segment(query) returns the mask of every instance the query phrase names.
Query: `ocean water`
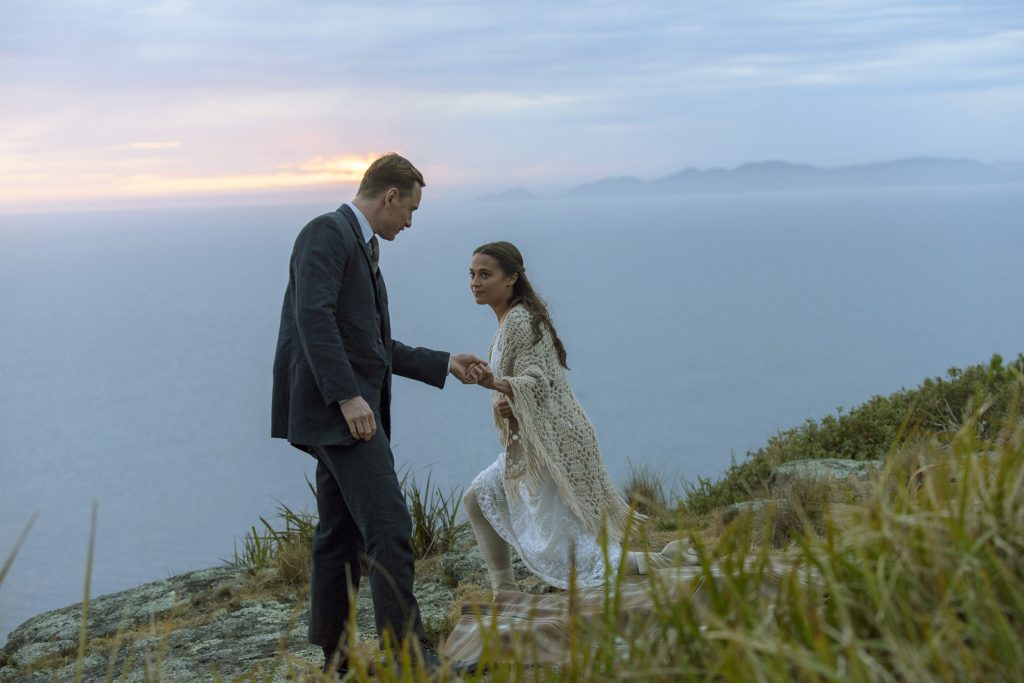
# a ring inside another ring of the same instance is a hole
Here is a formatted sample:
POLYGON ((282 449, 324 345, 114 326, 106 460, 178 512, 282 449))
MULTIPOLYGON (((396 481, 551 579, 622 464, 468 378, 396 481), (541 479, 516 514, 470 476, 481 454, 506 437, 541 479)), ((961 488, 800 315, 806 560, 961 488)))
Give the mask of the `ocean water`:
MULTIPOLYGON (((1022 255, 1024 251, 1024 186, 978 188, 448 203, 426 196, 412 228, 381 250, 396 339, 412 344, 485 355, 497 322, 489 308, 476 306, 468 292, 467 267, 474 246, 503 238, 520 245, 533 283, 547 300, 569 353, 570 381, 595 425, 610 472, 621 484, 632 466, 651 466, 670 488, 717 474, 780 430, 944 373, 946 369, 1024 352, 1022 255)), ((0 555, 5 555, 34 511, 39 516, 0 590, 0 638, 30 616, 81 600, 92 501, 99 503, 93 596, 229 559, 236 539, 280 504, 313 509, 304 478, 313 474, 313 459, 268 436, 271 368, 291 243, 306 220, 334 206, 285 206, 0 216, 0 555)), ((498 454, 486 392, 451 381, 443 391, 396 378, 393 438, 397 461, 446 489, 466 484, 498 454)))

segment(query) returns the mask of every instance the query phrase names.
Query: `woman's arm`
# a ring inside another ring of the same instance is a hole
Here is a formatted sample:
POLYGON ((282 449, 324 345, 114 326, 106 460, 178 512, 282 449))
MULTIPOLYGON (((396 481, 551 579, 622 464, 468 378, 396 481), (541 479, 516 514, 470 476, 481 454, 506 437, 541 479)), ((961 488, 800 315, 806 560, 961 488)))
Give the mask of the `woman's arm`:
MULTIPOLYGON (((534 342, 530 315, 522 308, 514 308, 508 315, 503 332, 502 367, 511 366, 511 371, 505 377, 495 378, 493 368, 483 367, 478 383, 485 387, 501 393, 511 402, 515 399, 516 387, 522 392, 530 394, 544 389, 548 383, 545 377, 545 348, 551 346, 542 341, 534 342)), ((548 340, 546 331, 541 339, 548 340)), ((552 354, 554 349, 547 349, 552 354)))
POLYGON ((493 370, 488 366, 480 366, 480 377, 477 383, 486 388, 497 391, 510 398, 513 398, 513 389, 510 383, 504 378, 495 378, 493 370))

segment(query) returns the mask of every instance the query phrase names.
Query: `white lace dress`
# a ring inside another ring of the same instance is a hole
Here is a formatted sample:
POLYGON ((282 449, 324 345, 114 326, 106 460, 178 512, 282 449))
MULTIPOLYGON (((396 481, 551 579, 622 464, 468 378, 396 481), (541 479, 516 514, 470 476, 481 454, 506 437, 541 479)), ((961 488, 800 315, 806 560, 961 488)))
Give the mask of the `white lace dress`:
MULTIPOLYGON (((505 454, 501 452, 495 461, 471 482, 477 493, 477 500, 482 513, 498 534, 516 550, 530 571, 550 585, 564 589, 569 586, 570 552, 575 551, 576 585, 580 587, 596 586, 603 582, 607 571, 616 572, 621 559, 617 545, 611 546, 607 564, 598 538, 583 528, 579 520, 565 504, 559 494, 558 487, 547 472, 542 484, 532 496, 521 482, 519 500, 506 496, 504 484, 505 454)), ((492 347, 490 366, 497 372, 500 367, 501 333, 500 327, 492 347)))

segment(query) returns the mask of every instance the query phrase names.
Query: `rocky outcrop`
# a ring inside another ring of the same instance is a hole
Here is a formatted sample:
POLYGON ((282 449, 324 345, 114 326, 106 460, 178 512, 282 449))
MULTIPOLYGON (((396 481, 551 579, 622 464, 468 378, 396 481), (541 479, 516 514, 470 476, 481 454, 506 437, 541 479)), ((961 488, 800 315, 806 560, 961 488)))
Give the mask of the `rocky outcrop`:
POLYGON ((727 524, 743 514, 752 514, 757 521, 767 508, 773 504, 777 505, 779 501, 775 499, 768 499, 764 500, 747 501, 731 504, 725 507, 722 512, 722 519, 723 523, 727 524))
POLYGON ((830 507, 837 501, 858 500, 870 490, 873 475, 880 471, 884 465, 883 461, 826 458, 791 461, 774 466, 768 479, 770 494, 769 498, 733 503, 722 509, 722 523, 728 524, 742 515, 752 515, 755 526, 761 524, 769 511, 783 507, 790 503, 790 494, 799 483, 813 480, 824 484, 830 493, 830 507))
POLYGON ((878 472, 883 466, 883 461, 877 460, 862 460, 825 458, 790 461, 779 465, 773 468, 770 480, 772 486, 780 486, 795 478, 811 478, 828 479, 850 483, 866 483, 874 473, 878 472))
MULTIPOLYGON (((84 681, 101 681, 111 678, 131 682, 158 679, 178 682, 209 681, 215 674, 226 679, 252 671, 261 671, 260 680, 294 680, 295 674, 319 665, 323 654, 305 641, 310 609, 304 592, 276 584, 272 574, 252 576, 242 568, 222 567, 188 573, 92 600, 89 605, 87 656, 76 661, 82 610, 81 603, 33 617, 12 632, 0 654, 0 681, 74 681, 81 667, 84 681)), ((454 592, 433 578, 417 582, 416 589, 425 625, 437 624, 446 620, 454 592)), ((360 639, 373 642, 375 638, 370 592, 365 580, 358 595, 357 618, 360 639)))
MULTIPOLYGON (((153 672, 159 672, 159 679, 176 682, 209 681, 214 672, 225 680, 259 670, 262 680, 286 681, 321 664, 322 652, 305 641, 310 611, 305 588, 283 585, 270 570, 255 575, 243 568, 219 567, 184 574, 94 599, 89 603, 87 656, 79 663, 77 657, 82 608, 81 603, 33 617, 12 632, 0 653, 0 682, 74 681, 80 665, 86 681, 113 679, 134 682, 154 679, 153 672)), ((457 532, 455 550, 418 565, 415 589, 427 635, 447 631, 456 588, 470 584, 485 590, 489 585, 486 566, 468 525, 457 532)), ((364 578, 357 601, 357 620, 360 640, 372 643, 376 640, 371 594, 364 578)), ((517 555, 512 562, 521 591, 543 593, 549 588, 530 573, 517 555)))

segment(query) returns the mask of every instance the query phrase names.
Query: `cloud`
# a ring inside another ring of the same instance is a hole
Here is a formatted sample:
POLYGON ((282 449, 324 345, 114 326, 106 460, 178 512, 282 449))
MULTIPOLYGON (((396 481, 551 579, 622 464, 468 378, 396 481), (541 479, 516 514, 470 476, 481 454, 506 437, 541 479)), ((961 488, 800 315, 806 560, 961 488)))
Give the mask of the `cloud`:
POLYGON ((134 142, 122 145, 115 146, 113 150, 163 150, 180 148, 181 141, 162 141, 160 142, 134 142))
POLYGON ((364 173, 370 165, 381 154, 373 153, 363 156, 353 155, 329 157, 318 156, 301 163, 297 167, 302 173, 313 174, 317 177, 327 176, 331 178, 330 182, 357 182, 361 180, 364 173))
MULTIPOLYGON (((86 174, 118 179, 116 191, 299 184, 350 172, 331 165, 338 149, 361 158, 376 150, 395 149, 452 171, 446 178, 474 180, 586 174, 602 168, 638 174, 675 165, 740 163, 764 150, 760 140, 788 141, 769 150, 779 157, 815 153, 808 161, 829 164, 848 162, 851 148, 884 159, 896 145, 938 155, 952 143, 937 133, 976 126, 1010 155, 1024 156, 1024 144, 1006 113, 1024 109, 1016 89, 1024 78, 1024 20, 1015 1, 890 0, 660 0, 479 3, 471 0, 398 0, 388 6, 315 0, 240 2, 39 0, 8 7, 0 27, 0 81, 6 105, 0 111, 0 174, 7 178, 76 178, 86 174), (914 110, 939 121, 909 130, 902 120, 874 117, 870 136, 858 122, 871 112, 898 112, 909 93, 915 93, 914 110), (983 90, 990 107, 971 109, 969 94, 983 90), (944 98, 959 95, 968 105, 943 108, 944 98), (821 133, 807 143, 809 129, 821 133)), ((971 145, 979 156, 999 146, 974 136, 971 145)))

